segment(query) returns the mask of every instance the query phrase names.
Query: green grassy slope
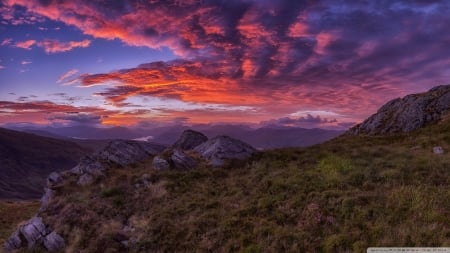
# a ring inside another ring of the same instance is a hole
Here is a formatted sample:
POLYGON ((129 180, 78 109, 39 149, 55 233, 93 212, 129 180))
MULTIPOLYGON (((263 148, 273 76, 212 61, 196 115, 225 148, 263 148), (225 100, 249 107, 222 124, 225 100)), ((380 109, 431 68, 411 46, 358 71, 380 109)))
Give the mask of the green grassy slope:
POLYGON ((179 171, 169 171, 159 172, 151 170, 150 161, 128 169, 113 170, 106 178, 91 186, 80 189, 73 180, 61 187, 52 203, 53 208, 43 216, 67 240, 67 251, 78 249, 88 252, 113 252, 125 249, 119 241, 128 240, 131 252, 363 252, 370 246, 450 246, 450 120, 439 123, 410 134, 387 137, 369 137, 343 136, 323 144, 307 148, 274 150, 261 154, 247 162, 232 164, 222 169, 201 168, 187 172, 179 171), (136 187, 142 182, 141 177, 145 173, 150 174, 150 187, 136 187), (441 155, 432 154, 432 146, 442 146, 447 153, 441 155))

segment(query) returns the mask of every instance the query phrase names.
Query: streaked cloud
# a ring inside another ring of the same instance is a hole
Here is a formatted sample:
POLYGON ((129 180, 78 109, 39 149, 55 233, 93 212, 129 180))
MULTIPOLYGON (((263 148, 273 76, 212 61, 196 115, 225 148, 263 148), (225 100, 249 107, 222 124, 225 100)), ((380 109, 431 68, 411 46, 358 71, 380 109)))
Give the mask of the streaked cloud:
POLYGON ((24 49, 29 50, 31 50, 31 47, 36 44, 36 40, 28 40, 24 41, 18 42, 15 43, 15 47, 24 49))
POLYGON ((66 80, 69 79, 71 77, 73 77, 77 72, 78 74, 78 70, 76 69, 72 69, 64 73, 58 78, 57 83, 64 83, 69 82, 69 83, 73 80, 66 80))
POLYGON ((56 40, 45 40, 37 44, 38 46, 43 48, 46 53, 49 54, 60 53, 69 51, 75 48, 85 48, 90 46, 91 42, 92 41, 85 39, 87 40, 77 41, 72 41, 64 42, 56 40))

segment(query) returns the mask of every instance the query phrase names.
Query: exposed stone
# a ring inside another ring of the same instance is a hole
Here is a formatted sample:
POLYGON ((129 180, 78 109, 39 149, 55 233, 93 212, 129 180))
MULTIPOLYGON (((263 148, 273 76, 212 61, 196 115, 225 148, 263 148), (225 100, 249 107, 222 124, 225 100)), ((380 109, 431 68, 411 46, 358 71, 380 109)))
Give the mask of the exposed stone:
POLYGON ((185 130, 180 137, 175 143, 173 146, 174 148, 179 149, 186 150, 190 150, 203 143, 207 141, 208 139, 204 134, 193 130, 185 130))
POLYGON ((444 149, 440 146, 435 146, 437 147, 433 147, 433 153, 436 154, 442 154, 444 153, 444 149))
POLYGON ((91 184, 94 180, 94 178, 91 174, 87 174, 87 173, 79 177, 78 181, 76 182, 80 185, 82 185, 82 186, 91 184))
POLYGON ((57 251, 63 248, 65 244, 63 238, 54 231, 48 229, 43 222, 41 217, 34 217, 25 224, 19 227, 7 240, 5 244, 5 251, 11 251, 19 249, 23 247, 27 247, 28 249, 32 249, 36 246, 44 246, 49 252, 57 251))
POLYGON ((43 240, 43 243, 46 249, 51 252, 60 250, 61 249, 65 247, 65 243, 63 238, 54 231, 45 236, 43 240))
POLYGON ((52 172, 47 178, 46 183, 47 183, 47 187, 52 187, 56 185, 61 183, 63 180, 63 179, 60 173, 56 172, 52 172))
POLYGON ((177 149, 175 149, 174 148, 173 153, 170 158, 173 163, 173 164, 176 169, 187 170, 195 168, 197 165, 197 164, 196 160, 195 160, 187 154, 181 150, 177 149))
POLYGON ((42 211, 46 210, 54 194, 54 190, 53 190, 49 188, 44 188, 44 194, 41 198, 40 203, 41 201, 40 211, 42 211))
POLYGON ((108 162, 112 162, 120 165, 125 166, 142 161, 146 159, 150 156, 156 155, 164 150, 165 146, 158 144, 147 142, 140 141, 122 140, 116 140, 110 142, 106 148, 97 155, 99 158, 108 162))
POLYGON ((21 227, 20 226, 19 232, 20 230, 21 235, 23 235, 27 242, 28 248, 30 248, 34 247, 36 243, 39 243, 43 238, 46 234, 46 228, 42 221, 42 218, 38 217, 33 217, 29 222, 21 227))
POLYGON ((387 103, 380 108, 377 113, 371 116, 362 123, 352 128, 347 132, 350 134, 366 134, 370 135, 387 134, 406 132, 410 132, 422 127, 432 122, 438 121, 450 112, 450 85, 441 85, 443 86, 438 86, 424 93, 409 95, 403 98, 397 98, 387 103))
POLYGON ((257 150, 248 144, 236 139, 226 136, 219 136, 211 139, 195 148, 194 151, 198 152, 202 157, 209 161, 209 164, 216 167, 224 165, 226 160, 231 160, 235 159, 240 160, 246 159, 252 156, 257 150))
POLYGON ((4 248, 6 252, 7 251, 11 251, 19 249, 25 246, 20 237, 20 232, 21 231, 17 230, 6 240, 4 248))
POLYGON ((165 170, 170 169, 170 165, 169 162, 160 156, 156 156, 153 158, 152 165, 153 169, 158 170, 165 170))

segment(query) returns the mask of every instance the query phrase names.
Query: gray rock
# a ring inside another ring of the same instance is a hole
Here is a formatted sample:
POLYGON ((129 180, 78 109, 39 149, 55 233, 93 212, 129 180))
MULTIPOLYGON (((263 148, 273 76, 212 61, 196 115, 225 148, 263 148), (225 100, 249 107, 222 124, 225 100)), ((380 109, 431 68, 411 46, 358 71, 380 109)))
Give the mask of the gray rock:
POLYGON ((28 248, 33 248, 36 244, 40 242, 46 234, 46 228, 42 220, 42 218, 38 217, 33 217, 32 219, 28 221, 28 223, 19 228, 19 230, 21 234, 25 238, 27 242, 28 248))
POLYGON ((442 154, 444 153, 444 149, 440 146, 435 146, 437 147, 433 147, 433 153, 436 154, 442 154))
POLYGON ((158 144, 147 142, 140 141, 122 140, 114 140, 109 143, 106 148, 97 155, 100 159, 120 165, 125 166, 142 161, 146 159, 151 156, 155 155, 161 152, 165 149, 165 146, 158 144))
POLYGON ((181 150, 177 149, 175 149, 174 148, 173 153, 170 158, 173 163, 174 167, 177 169, 185 170, 189 170, 195 168, 197 165, 197 161, 181 150))
POLYGON ((29 249, 32 249, 37 246, 43 246, 50 252, 57 251, 63 248, 65 244, 63 238, 54 231, 48 229, 43 222, 41 217, 34 217, 26 223, 18 228, 7 240, 4 247, 6 251, 11 251, 26 247, 29 249))
POLYGON ((81 175, 78 180, 77 183, 78 184, 82 186, 88 185, 92 183, 94 181, 94 177, 90 174, 86 174, 88 173, 81 175))
POLYGON ((257 153, 257 150, 248 144, 236 139, 226 136, 219 136, 211 139, 195 148, 194 151, 198 152, 204 159, 208 160, 209 164, 216 167, 223 166, 226 160, 234 160, 232 159, 242 160, 246 159, 250 157, 255 153, 257 153))
POLYGON ((45 211, 47 208, 54 194, 54 190, 53 190, 49 188, 44 188, 44 194, 41 198, 40 203, 41 201, 40 211, 45 211))
POLYGON ((168 161, 163 158, 159 156, 155 156, 153 159, 152 164, 153 169, 158 170, 165 170, 170 169, 170 165, 168 161))
POLYGON ((190 150, 203 143, 207 141, 208 139, 205 135, 199 132, 192 130, 185 130, 180 137, 175 143, 173 146, 174 148, 179 149, 186 150, 190 150))
POLYGON ((53 172, 47 177, 46 181, 47 187, 51 187, 55 186, 59 184, 63 181, 63 177, 57 172, 53 172))
POLYGON ((350 129, 347 133, 356 135, 361 134, 373 135, 399 133, 402 132, 410 132, 425 126, 430 123, 438 121, 447 114, 450 113, 450 85, 441 85, 443 86, 438 86, 424 93, 409 95, 403 98, 397 98, 387 103, 380 108, 377 113, 371 116, 362 123, 350 129))
POLYGON ((63 238, 54 231, 45 236, 43 240, 43 244, 46 249, 51 252, 57 251, 64 248, 65 246, 65 242, 63 238))
POLYGON ((25 246, 23 241, 21 240, 20 236, 20 232, 21 231, 17 230, 6 240, 4 248, 7 252, 19 249, 25 246))

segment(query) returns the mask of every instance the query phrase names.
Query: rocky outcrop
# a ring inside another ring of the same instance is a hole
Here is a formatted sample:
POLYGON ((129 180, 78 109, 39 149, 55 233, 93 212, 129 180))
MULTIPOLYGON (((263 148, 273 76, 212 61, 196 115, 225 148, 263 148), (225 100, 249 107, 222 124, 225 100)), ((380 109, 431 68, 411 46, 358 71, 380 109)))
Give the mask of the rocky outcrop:
POLYGON ((193 130, 185 130, 180 137, 175 143, 173 146, 175 148, 185 150, 190 150, 207 141, 208 139, 204 134, 193 130))
POLYGON ((217 136, 198 146, 193 150, 200 154, 203 158, 207 160, 209 164, 216 167, 225 165, 226 160, 231 160, 235 159, 240 160, 246 159, 252 156, 257 150, 248 144, 236 139, 226 136, 217 136))
POLYGON ((175 149, 172 154, 170 158, 173 164, 176 169, 185 170, 189 170, 195 168, 197 165, 197 161, 181 150, 177 149, 175 149))
POLYGON ((116 140, 110 142, 105 148, 105 149, 91 156, 87 156, 81 159, 79 164, 77 166, 70 170, 70 172, 79 176, 78 184, 83 185, 91 184, 97 177, 104 175, 104 172, 114 165, 124 167, 136 163, 141 162, 146 159, 163 151, 166 147, 162 145, 148 142, 124 140, 116 140))
POLYGON ((361 134, 372 135, 389 134, 405 132, 410 132, 425 126, 430 123, 438 121, 447 114, 450 113, 450 85, 441 85, 443 86, 438 86, 424 93, 409 95, 403 98, 398 98, 391 101, 381 107, 376 114, 372 115, 362 123, 350 129, 347 133, 356 135, 361 134))
POLYGON ((34 217, 17 229, 7 240, 5 244, 5 251, 11 251, 16 250, 25 247, 31 249, 35 247, 42 247, 51 252, 57 251, 62 249, 65 245, 64 239, 54 231, 47 227, 45 225, 40 217, 34 217))
POLYGON ((122 140, 116 140, 110 142, 105 149, 98 154, 98 158, 106 161, 125 166, 142 161, 150 156, 156 155, 164 150, 165 146, 158 144, 147 142, 140 141, 122 140))

